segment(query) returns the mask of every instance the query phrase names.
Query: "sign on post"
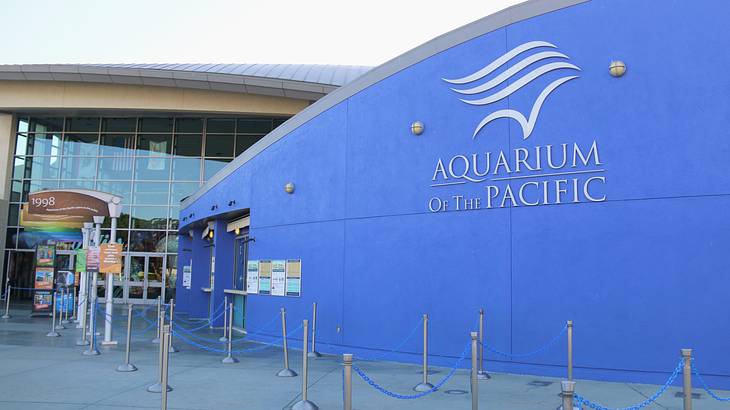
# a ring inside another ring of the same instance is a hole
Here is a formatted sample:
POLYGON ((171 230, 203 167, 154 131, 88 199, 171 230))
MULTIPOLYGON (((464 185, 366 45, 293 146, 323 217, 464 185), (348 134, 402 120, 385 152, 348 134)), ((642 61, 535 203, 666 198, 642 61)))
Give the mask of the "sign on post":
POLYGON ((98 273, 100 266, 100 248, 97 246, 89 246, 87 250, 86 261, 86 271, 92 273, 98 273))
POLYGON ((122 265, 122 245, 117 243, 109 243, 100 245, 100 264, 99 271, 102 273, 121 273, 122 265))

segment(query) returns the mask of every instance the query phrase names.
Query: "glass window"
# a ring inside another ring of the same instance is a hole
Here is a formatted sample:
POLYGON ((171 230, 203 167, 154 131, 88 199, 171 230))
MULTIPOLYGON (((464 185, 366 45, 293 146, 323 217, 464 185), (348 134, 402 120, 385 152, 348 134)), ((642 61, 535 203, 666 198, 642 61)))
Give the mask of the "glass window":
MULTIPOLYGON (((176 232, 172 231, 168 232, 167 239, 167 247, 166 251, 169 253, 177 253, 178 251, 178 236, 176 232)), ((168 267, 170 266, 169 264, 168 267)), ((171 265, 174 266, 176 265, 171 265)))
POLYGON ((54 179, 58 178, 59 174, 60 157, 54 156, 50 156, 46 157, 26 157, 26 168, 25 177, 33 179, 54 179))
POLYGON ((178 206, 173 206, 169 208, 168 219, 169 217, 169 229, 174 229, 174 230, 178 229, 179 225, 179 217, 180 207, 178 206))
POLYGON ((98 136, 95 134, 70 134, 66 133, 63 148, 63 155, 88 156, 96 156, 98 153, 98 136))
POLYGON ((201 159, 197 158, 174 158, 173 161, 172 180, 177 181, 200 181, 200 173, 201 159))
POLYGON ((206 182, 208 180, 215 174, 225 167, 226 164, 232 160, 228 159, 222 159, 212 160, 206 159, 204 167, 205 167, 204 174, 206 182))
POLYGON ((129 251, 150 252, 164 252, 166 248, 165 240, 166 238, 166 233, 157 231, 137 231, 131 230, 129 236, 129 251))
POLYGON ((26 157, 14 157, 14 162, 12 174, 12 178, 21 179, 25 177, 25 171, 26 157))
POLYGON ((96 117, 70 117, 72 118, 67 118, 65 132, 91 132, 98 133, 100 124, 100 118, 96 117))
MULTIPOLYGON (((120 243, 126 246, 128 243, 129 231, 118 228, 116 234, 116 243, 120 243)), ((109 243, 111 239, 111 229, 102 229, 101 234, 101 243, 109 243)))
POLYGON ((273 126, 272 130, 275 129, 281 125, 288 120, 286 119, 273 119, 273 126))
POLYGON ((137 142, 137 155, 155 156, 170 155, 172 144, 172 135, 158 135, 152 134, 150 135, 139 135, 137 142))
POLYGON ((104 192, 119 196, 122 198, 122 203, 125 204, 131 203, 132 184, 131 182, 115 181, 103 181, 97 180, 95 189, 98 191, 104 192))
MULTIPOLYGON (((122 210, 118 219, 117 226, 118 229, 129 229, 130 210, 130 206, 125 205, 122 206, 122 210)), ((111 226, 111 218, 105 218, 105 219, 102 225, 102 229, 109 229, 111 226)))
POLYGON ((24 117, 20 117, 22 118, 18 118, 17 132, 25 133, 29 131, 29 129, 28 118, 24 117))
POLYGON ((234 157, 234 135, 212 135, 208 134, 206 137, 205 156, 208 157, 234 157))
POLYGON ((157 206, 134 206, 132 209, 132 229, 167 229, 167 217, 168 211, 167 207, 157 206))
POLYGON ((89 189, 94 190, 94 180, 62 180, 60 183, 60 188, 83 189, 89 189))
POLYGON ((272 129, 272 119, 238 119, 237 133, 248 133, 265 134, 269 133, 272 129))
POLYGON ((98 171, 97 175, 98 179, 109 180, 132 180, 132 173, 134 158, 130 157, 100 157, 98 160, 98 171))
POLYGON ((114 134, 101 134, 101 140, 100 155, 105 156, 132 156, 134 153, 134 135, 114 134))
POLYGON ((8 226, 17 226, 19 223, 19 205, 17 204, 10 204, 9 207, 8 222, 8 226))
POLYGON ((202 150, 202 135, 198 134, 188 135, 180 135, 175 135, 174 154, 180 156, 187 156, 200 157, 202 150))
POLYGON ((136 182, 134 186, 134 190, 133 203, 137 204, 156 205, 168 205, 169 182, 136 182))
POLYGON ((31 117, 30 120, 29 132, 36 132, 43 133, 51 131, 63 131, 63 127, 64 121, 63 117, 31 117))
POLYGON ((43 134, 29 134, 27 140, 27 146, 26 151, 28 155, 56 155, 60 154, 61 138, 61 134, 41 133, 43 134))
POLYGON ((13 202, 20 202, 21 200, 22 186, 22 182, 17 180, 13 180, 11 184, 11 190, 10 201, 13 202))
POLYGON ((61 172, 61 179, 84 179, 93 180, 96 173, 96 166, 97 158, 93 157, 64 157, 61 172))
POLYGON ((156 132, 171 133, 173 128, 173 118, 140 118, 139 123, 139 132, 156 132))
POLYGON ((201 133, 203 129, 203 118, 177 118, 175 122, 175 133, 201 133))
POLYGON ((206 128, 206 133, 234 133, 235 131, 236 124, 234 119, 226 119, 208 118, 206 128))
POLYGON ((27 197, 28 193, 42 190, 46 190, 57 189, 59 184, 58 180, 35 180, 31 181, 23 181, 23 189, 21 197, 21 202, 27 202, 27 197))
POLYGON ((154 157, 145 158, 143 157, 136 157, 135 175, 135 179, 140 180, 168 180, 170 176, 170 158, 154 157))
POLYGON ((235 155, 238 156, 250 147, 264 136, 262 133, 258 135, 237 135, 236 140, 236 148, 235 155))
POLYGON ((8 230, 7 228, 5 248, 6 247, 8 249, 12 249, 16 248, 17 230, 17 228, 9 228, 8 230))
POLYGON ((102 118, 102 126, 101 128, 102 132, 117 132, 132 133, 136 132, 136 128, 137 118, 102 118))
POLYGON ((28 138, 26 134, 17 134, 16 137, 16 143, 15 154, 18 155, 26 155, 27 153, 27 146, 28 138))
POLYGON ((170 203, 173 205, 177 205, 186 197, 191 195, 198 190, 199 186, 199 182, 194 182, 190 183, 186 182, 172 182, 171 187, 170 203))

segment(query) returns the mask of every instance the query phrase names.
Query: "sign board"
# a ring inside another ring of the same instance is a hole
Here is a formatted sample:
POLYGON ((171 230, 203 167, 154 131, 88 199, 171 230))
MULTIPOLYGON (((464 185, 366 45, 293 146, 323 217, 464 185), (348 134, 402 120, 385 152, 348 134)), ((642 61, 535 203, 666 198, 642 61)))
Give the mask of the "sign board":
POLYGON ((289 296, 299 297, 301 294, 301 260, 297 259, 298 260, 286 260, 286 295, 289 296))
POLYGON ((53 305, 53 300, 52 293, 54 286, 54 281, 55 245, 37 245, 35 255, 35 267, 34 288, 35 290, 33 300, 32 313, 45 313, 49 312, 53 305))
POLYGON ((192 276, 192 266, 190 265, 186 265, 188 266, 183 266, 183 273, 182 284, 184 288, 189 289, 191 288, 192 276))
POLYGON ((75 261, 75 271, 78 272, 85 272, 86 270, 86 250, 84 249, 78 249, 76 250, 75 261))
POLYGON ((247 263, 246 286, 246 292, 249 294, 255 294, 259 293, 259 261, 255 260, 249 260, 247 263))
POLYGON ((51 245, 38 245, 36 249, 36 266, 48 266, 53 267, 55 258, 55 246, 51 245))
POLYGON ((272 263, 271 288, 271 295, 278 296, 286 296, 286 260, 273 260, 272 263))
POLYGON ((122 267, 122 245, 117 243, 109 243, 100 245, 100 264, 99 271, 102 273, 121 273, 122 267))
POLYGON ((259 286, 258 293, 261 294, 267 295, 271 293, 271 282, 272 268, 272 264, 271 260, 259 260, 259 286))
POLYGON ((100 248, 97 246, 89 246, 87 250, 86 259, 86 271, 92 273, 98 273, 100 266, 100 248))
POLYGON ((75 216, 84 218, 84 220, 90 220, 94 216, 111 216, 109 210, 108 202, 103 200, 92 194, 86 193, 80 190, 49 190, 36 192, 28 194, 28 214, 33 215, 54 215, 75 216))

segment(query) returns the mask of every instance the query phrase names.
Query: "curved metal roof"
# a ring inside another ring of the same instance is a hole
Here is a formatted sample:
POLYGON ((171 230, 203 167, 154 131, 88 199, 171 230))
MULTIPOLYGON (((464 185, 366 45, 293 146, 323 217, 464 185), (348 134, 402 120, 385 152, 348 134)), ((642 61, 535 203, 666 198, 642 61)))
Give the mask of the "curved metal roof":
POLYGON ((62 81, 159 86, 200 89, 257 94, 311 100, 317 100, 335 89, 352 81, 368 71, 371 67, 361 66, 275 64, 61 64, 55 65, 32 64, 28 65, 0 65, 0 80, 51 81, 62 81))

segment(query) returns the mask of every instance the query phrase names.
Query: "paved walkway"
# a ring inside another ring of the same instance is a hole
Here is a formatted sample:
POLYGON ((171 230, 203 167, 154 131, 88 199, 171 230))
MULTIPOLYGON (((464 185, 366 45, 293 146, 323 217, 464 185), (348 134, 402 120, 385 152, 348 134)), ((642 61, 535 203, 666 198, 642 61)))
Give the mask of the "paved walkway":
MULTIPOLYGON (((135 336, 131 360, 140 370, 130 373, 121 373, 114 371, 123 358, 123 345, 109 348, 100 346, 101 355, 92 357, 81 355, 82 347, 74 346, 80 331, 71 326, 57 338, 45 337, 51 325, 48 318, 29 318, 29 307, 12 311, 13 318, 0 321, 0 409, 121 409, 160 408, 160 394, 147 393, 145 388, 157 379, 158 346, 151 343, 152 331, 135 336)), ((202 351, 176 341, 182 351, 171 355, 169 383, 174 389, 169 395, 169 409, 287 409, 300 399, 301 377, 279 378, 274 375, 281 368, 282 354, 281 349, 273 348, 238 356, 240 364, 221 364, 222 355, 202 351)), ((492 380, 480 382, 480 408, 485 409, 508 409, 521 410, 554 409, 559 405, 560 380, 546 377, 494 374, 492 380)), ((459 370, 441 390, 418 400, 399 400, 382 395, 353 374, 353 406, 356 410, 445 409, 470 409, 469 376, 467 370, 459 370)), ((309 383, 309 398, 323 410, 342 408, 342 375, 341 366, 336 356, 310 360, 309 383)), ((622 407, 639 403, 655 392, 659 386, 585 381, 578 381, 582 393, 592 399, 611 406, 622 407)), ((388 362, 362 362, 359 366, 379 383, 394 391, 404 394, 413 394, 412 388, 420 379, 419 367, 388 362)), ((682 409, 682 398, 676 396, 678 389, 673 387, 659 399, 658 405, 650 405, 647 409, 682 409)), ((730 409, 730 404, 717 402, 702 392, 694 402, 694 409, 730 409)), ((301 352, 291 351, 291 367, 299 373, 301 368, 301 352)), ((434 382, 446 375, 449 369, 435 368, 431 377, 434 382)), ((202 336, 211 339, 220 337, 220 331, 202 336)), ((119 323, 123 325, 125 312, 119 311, 119 323)), ((147 324, 138 319, 135 328, 140 329, 147 324)), ((123 332, 119 328, 115 336, 123 341, 123 332)), ((253 344, 237 344, 239 348, 257 346, 253 344)))

